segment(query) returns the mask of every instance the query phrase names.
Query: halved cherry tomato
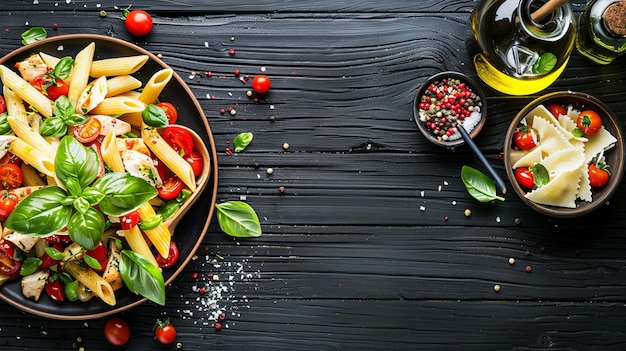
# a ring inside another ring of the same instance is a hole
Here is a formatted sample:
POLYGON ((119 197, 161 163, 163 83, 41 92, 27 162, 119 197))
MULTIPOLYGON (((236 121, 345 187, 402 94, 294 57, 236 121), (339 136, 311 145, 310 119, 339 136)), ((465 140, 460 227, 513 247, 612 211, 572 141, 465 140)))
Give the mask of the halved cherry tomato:
POLYGON ((61 96, 67 96, 69 91, 69 85, 61 79, 53 77, 50 72, 37 77, 31 82, 34 87, 48 97, 50 100, 54 101, 61 96))
POLYGON ((19 277, 19 273, 21 266, 21 261, 17 261, 15 258, 15 248, 13 244, 7 240, 3 239, 0 242, 0 273, 10 276, 12 280, 13 279, 19 277))
POLYGON ((182 190, 184 185, 182 181, 178 176, 174 175, 164 182, 163 186, 157 189, 159 197, 165 200, 170 200, 174 199, 179 195, 182 190))
POLYGON ((106 268, 108 261, 108 250, 106 246, 100 241, 98 245, 94 249, 88 250, 84 253, 98 261, 100 268, 96 268, 92 267, 95 271, 101 272, 106 268))
POLYGON ((61 302, 65 300, 65 287, 63 283, 59 280, 51 277, 47 281, 45 286, 45 290, 50 299, 56 301, 61 302))
POLYGON ((522 125, 514 132, 513 139, 514 144, 519 148, 523 150, 529 150, 535 147, 538 136, 536 132, 533 128, 528 126, 522 125))
POLYGON ((271 82, 269 78, 265 75, 258 75, 253 78, 252 83, 252 87, 254 91, 260 94, 264 94, 264 93, 268 92, 271 86, 271 82))
MULTIPOLYGON (((56 260, 51 257, 46 253, 48 252, 44 252, 44 253, 40 258, 42 262, 39 266, 39 268, 48 268, 53 266, 59 263, 60 261, 61 260, 56 260)), ((63 252, 64 248, 64 245, 60 242, 56 242, 51 246, 55 249, 61 252, 63 252)))
POLYGON ((99 136, 102 129, 102 126, 100 121, 92 116, 90 116, 85 124, 74 126, 72 127, 73 135, 76 139, 82 143, 89 143, 94 141, 99 136))
POLYGON ((4 190, 0 196, 0 220, 5 221, 12 212, 18 202, 17 196, 13 194, 8 193, 8 191, 4 190))
POLYGON ((199 152, 198 151, 194 149, 191 153, 185 156, 184 159, 190 164, 193 171, 195 177, 197 177, 202 172, 203 166, 203 159, 199 152))
POLYGON ((589 165, 588 170, 590 185, 595 188, 601 187, 607 184, 610 178, 610 174, 608 166, 605 163, 601 162, 597 164, 593 164, 593 163, 589 165))
POLYGON ((5 112, 6 110, 6 102, 2 95, 0 95, 0 114, 5 112))
POLYGON ((534 183, 534 177, 530 170, 526 167, 518 167, 515 171, 515 177, 517 181, 520 185, 521 186, 526 189, 530 189, 533 187, 534 183))
POLYGON ((190 154, 194 148, 194 144, 193 139, 190 133, 186 130, 178 126, 172 125, 173 126, 168 126, 163 129, 163 137, 166 142, 177 152, 184 156, 190 154))
POLYGON ((588 135, 592 135, 598 132, 602 125, 602 120, 598 113, 594 111, 590 110, 585 110, 580 113, 577 119, 577 127, 581 129, 584 134, 588 135))
POLYGON ((170 124, 175 124, 177 120, 178 116, 178 112, 176 108, 172 103, 168 102, 160 102, 156 104, 156 106, 162 108, 165 113, 167 117, 169 125, 170 124))
POLYGON ((120 219, 121 228, 124 230, 128 230, 131 229, 138 224, 140 218, 139 213, 136 209, 135 211, 130 212, 121 216, 120 219))
POLYGON ((1 158, 0 159, 0 166, 4 165, 8 163, 12 163, 17 165, 20 166, 23 162, 19 157, 12 153, 7 151, 5 155, 1 158))
POLYGON ((558 119, 562 115, 566 115, 567 111, 562 105, 556 104, 552 104, 547 107, 548 109, 555 118, 558 119))
POLYGON ((177 246, 175 242, 171 240, 168 256, 167 258, 163 258, 163 256, 158 253, 158 250, 155 254, 157 263, 159 267, 164 268, 169 268, 173 266, 177 261, 179 257, 179 251, 177 246))
POLYGON ((17 188, 21 186, 23 181, 23 174, 21 168, 17 165, 12 163, 8 163, 0 167, 0 189, 13 189, 17 188))
POLYGON ((107 341, 111 344, 116 346, 120 346, 125 344, 129 340, 130 336, 130 328, 128 324, 123 320, 119 318, 115 317, 108 320, 105 325, 104 330, 104 334, 107 341))
POLYGON ((165 165, 160 159, 153 155, 151 155, 152 161, 153 159, 153 164, 157 170, 157 172, 159 176, 162 180, 167 179, 171 177, 172 173, 165 165))

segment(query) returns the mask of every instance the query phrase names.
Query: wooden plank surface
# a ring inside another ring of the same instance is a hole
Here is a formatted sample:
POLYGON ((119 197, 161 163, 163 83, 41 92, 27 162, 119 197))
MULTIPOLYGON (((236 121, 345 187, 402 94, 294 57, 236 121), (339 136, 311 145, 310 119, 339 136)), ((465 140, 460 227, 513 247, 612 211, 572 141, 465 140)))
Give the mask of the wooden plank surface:
MULTIPOLYGON (((511 193, 503 203, 479 204, 468 196, 459 176, 462 164, 481 167, 469 149, 444 150, 432 145, 419 134, 411 113, 415 90, 427 76, 450 69, 476 76, 464 43, 469 32, 468 19, 476 1, 304 2, 241 1, 229 3, 210 1, 137 1, 132 6, 153 11, 156 25, 151 35, 139 40, 127 34, 115 8, 97 1, 8 1, 1 4, 3 22, 0 33, 0 56, 21 46, 19 34, 30 26, 47 26, 51 35, 85 33, 109 35, 134 42, 156 54, 185 78, 208 116, 220 157, 218 201, 244 199, 256 209, 264 228, 262 238, 238 241, 225 236, 214 220, 196 257, 167 290, 166 308, 148 302, 120 315, 134 329, 127 350, 173 350, 175 346, 160 346, 151 337, 154 319, 168 315, 176 326, 183 349, 250 350, 625 350, 623 322, 626 317, 624 267, 626 190, 622 184, 608 205, 589 217, 565 220, 538 216, 511 193), (250 88, 233 75, 235 69, 252 76, 263 71, 272 78, 273 87, 266 99, 256 103, 245 95, 250 88), (242 153, 230 156, 225 153, 236 134, 247 131, 255 133, 254 142, 242 153), (218 310, 227 313, 226 328, 217 332, 212 323, 218 310), (236 116, 219 114, 220 108, 236 107, 236 116), (99 17, 100 8, 107 9, 107 17, 99 17), (208 294, 197 293, 204 286, 208 294)), ((58 322, 36 317, 0 303, 0 346, 6 350, 111 349, 101 333, 105 320, 58 322)), ((564 75, 546 91, 579 90, 598 96, 625 121, 623 58, 608 67, 594 66, 575 52, 564 75)), ((513 115, 536 96, 507 97, 488 89, 489 117, 477 142, 503 177, 502 138, 513 115)), ((586 2, 572 1, 572 7, 580 13, 586 2)))

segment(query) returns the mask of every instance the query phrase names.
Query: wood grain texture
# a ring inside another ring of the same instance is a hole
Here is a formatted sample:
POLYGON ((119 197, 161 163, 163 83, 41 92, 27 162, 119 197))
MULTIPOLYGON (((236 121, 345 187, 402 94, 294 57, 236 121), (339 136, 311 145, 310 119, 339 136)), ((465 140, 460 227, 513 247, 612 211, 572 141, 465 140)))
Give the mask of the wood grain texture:
MULTIPOLYGON (((137 1, 132 7, 148 9, 155 16, 155 29, 146 38, 134 38, 126 32, 115 8, 97 1, 7 1, 0 5, 3 21, 0 36, 0 56, 22 45, 19 34, 30 26, 60 26, 49 34, 93 33, 129 40, 159 55, 187 82, 202 105, 211 126, 219 154, 219 201, 244 199, 256 209, 264 229, 262 238, 238 241, 224 235, 214 219, 200 250, 180 277, 168 287, 166 308, 146 303, 120 315, 134 328, 127 350, 174 350, 175 345, 160 345, 151 337, 155 318, 170 316, 184 350, 626 350, 623 321, 626 317, 625 233, 626 188, 622 185, 608 204, 589 217, 564 220, 537 215, 511 193, 503 203, 479 204, 468 196, 459 176, 463 164, 482 167, 468 148, 442 149, 421 138, 413 118, 412 105, 415 91, 428 76, 447 69, 476 76, 466 47, 469 15, 476 1, 240 1, 227 3, 211 1, 137 1), (251 88, 233 75, 236 68, 245 76, 264 72, 272 78, 271 93, 257 102, 245 94, 251 88), (228 156, 226 152, 238 132, 254 132, 254 142, 243 152, 228 156), (213 326, 217 311, 226 312, 225 328, 217 332, 213 326), (235 107, 237 115, 220 114, 221 108, 235 107), (99 9, 107 9, 107 17, 99 17, 99 9)), ((9 350, 40 350, 61 349, 112 350, 101 333, 106 319, 58 323, 33 316, 0 302, 0 347, 9 350)), ((623 59, 607 67, 594 66, 574 52, 564 75, 545 91, 576 90, 596 95, 626 122, 623 59)), ((513 115, 536 96, 508 97, 485 87, 489 112, 487 122, 476 141, 498 172, 503 175, 502 138, 513 115)), ((571 1, 574 11, 583 11, 584 1, 571 1)))

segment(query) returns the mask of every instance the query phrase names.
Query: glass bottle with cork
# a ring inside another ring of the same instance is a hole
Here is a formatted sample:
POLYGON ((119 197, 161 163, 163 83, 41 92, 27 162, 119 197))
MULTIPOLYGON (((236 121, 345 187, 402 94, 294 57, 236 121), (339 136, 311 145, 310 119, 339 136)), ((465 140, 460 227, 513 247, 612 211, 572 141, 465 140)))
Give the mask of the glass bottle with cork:
POLYGON ((626 53, 626 0, 592 0, 580 17, 578 28, 578 35, 576 41, 576 47, 579 53, 585 57, 596 63, 604 65, 609 64, 622 54, 626 53))
POLYGON ((565 68, 575 44, 576 30, 575 17, 567 0, 482 0, 472 12, 471 22, 474 39, 480 51, 473 59, 478 76, 487 84, 496 90, 511 95, 526 95, 538 92, 546 88, 556 80, 565 68))

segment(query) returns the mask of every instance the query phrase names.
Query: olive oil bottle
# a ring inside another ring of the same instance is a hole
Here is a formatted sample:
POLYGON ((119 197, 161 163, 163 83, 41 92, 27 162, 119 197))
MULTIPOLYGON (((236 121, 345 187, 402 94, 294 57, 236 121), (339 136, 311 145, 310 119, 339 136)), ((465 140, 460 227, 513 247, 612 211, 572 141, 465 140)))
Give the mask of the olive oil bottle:
POLYGON ((472 58, 478 75, 484 82, 496 90, 511 95, 526 95, 538 92, 546 88, 556 80, 565 68, 575 44, 576 31, 575 18, 568 1, 510 0, 482 0, 472 13, 471 20, 473 35, 480 52, 472 58), (544 11, 540 17, 535 15, 550 6, 549 12, 544 11))
POLYGON ((592 0, 580 17, 578 27, 578 35, 576 41, 576 47, 579 53, 594 62, 600 64, 605 65, 610 63, 619 56, 626 53, 626 0, 592 0))

